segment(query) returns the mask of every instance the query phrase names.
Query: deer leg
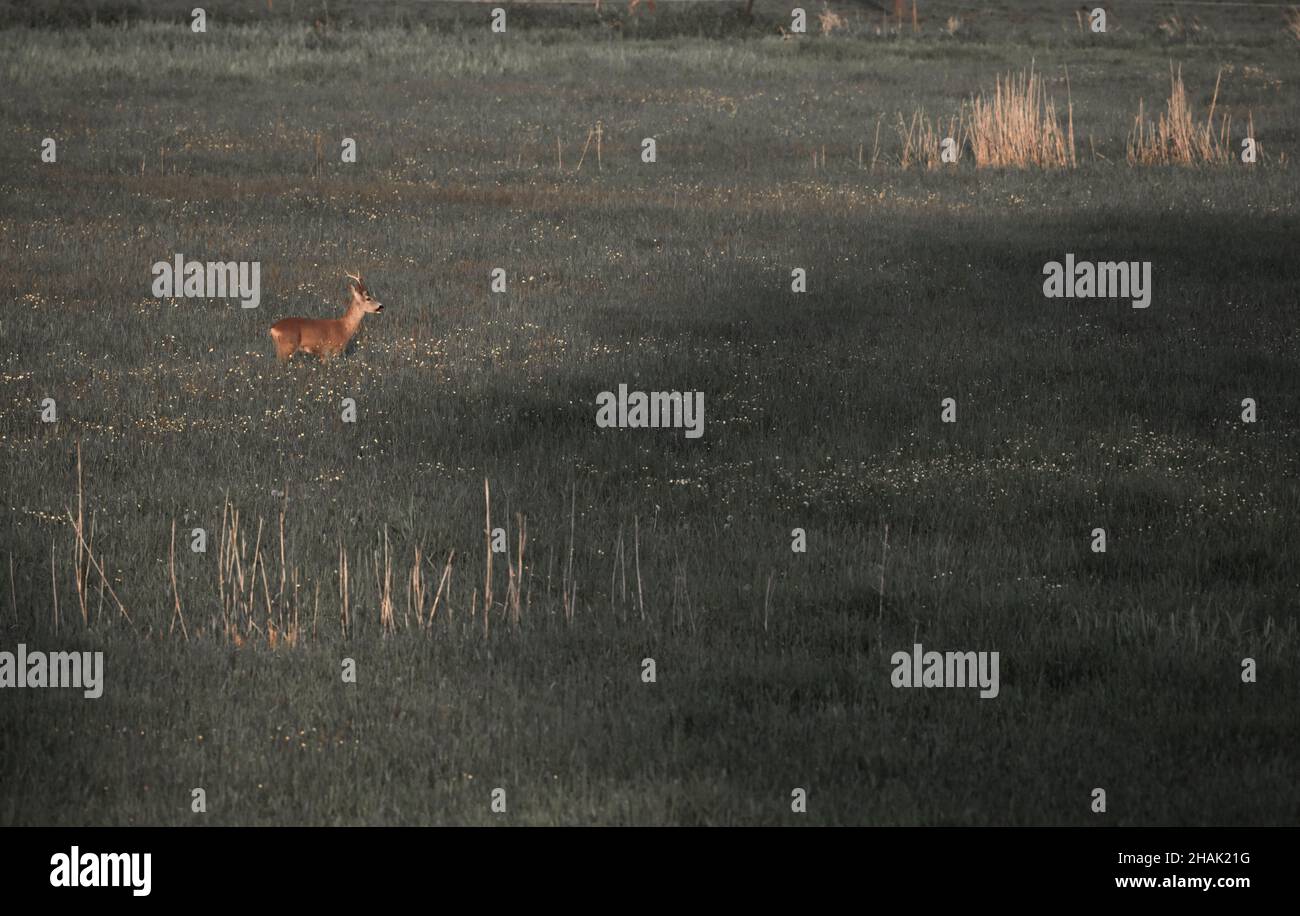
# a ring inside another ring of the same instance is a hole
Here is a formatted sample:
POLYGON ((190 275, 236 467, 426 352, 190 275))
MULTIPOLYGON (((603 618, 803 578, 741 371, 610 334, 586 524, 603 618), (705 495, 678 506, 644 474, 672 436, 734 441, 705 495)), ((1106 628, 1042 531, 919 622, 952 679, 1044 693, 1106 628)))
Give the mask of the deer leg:
POLYGON ((281 362, 287 361, 292 352, 292 348, 288 346, 288 342, 283 339, 283 335, 279 333, 273 328, 270 334, 275 347, 277 360, 281 362))

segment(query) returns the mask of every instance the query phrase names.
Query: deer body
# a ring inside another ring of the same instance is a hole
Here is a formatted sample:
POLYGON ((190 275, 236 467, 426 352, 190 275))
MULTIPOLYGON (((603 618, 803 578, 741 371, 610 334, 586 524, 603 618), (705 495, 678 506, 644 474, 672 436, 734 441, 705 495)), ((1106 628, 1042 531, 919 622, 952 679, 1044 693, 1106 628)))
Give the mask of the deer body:
POLYGON ((285 362, 298 351, 314 354, 324 360, 340 355, 357 332, 365 314, 382 312, 383 306, 371 296, 360 277, 348 274, 351 281, 351 297, 347 310, 342 317, 335 319, 308 319, 296 317, 282 319, 272 326, 269 333, 275 345, 277 358, 285 362))

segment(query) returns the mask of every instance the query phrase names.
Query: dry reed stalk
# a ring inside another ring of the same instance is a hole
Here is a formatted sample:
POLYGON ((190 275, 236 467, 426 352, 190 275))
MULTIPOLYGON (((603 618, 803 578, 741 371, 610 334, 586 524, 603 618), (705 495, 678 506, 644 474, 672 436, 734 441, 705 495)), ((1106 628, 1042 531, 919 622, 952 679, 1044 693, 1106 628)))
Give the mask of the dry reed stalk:
POLYGON ((484 604, 485 636, 487 629, 487 615, 492 603, 492 562, 493 558, 491 540, 490 499, 490 493, 488 481, 485 476, 484 486, 485 500, 485 529, 486 565, 484 585, 484 604))
POLYGON ((253 602, 257 578, 257 571, 261 561, 260 554, 260 545, 264 521, 259 518, 252 564, 250 567, 248 597, 246 603, 247 611, 250 619, 252 615, 253 602))
POLYGON ((887 522, 884 526, 882 542, 882 556, 880 568, 878 595, 877 634, 877 646, 883 646, 883 605, 887 556, 889 527, 887 522))
POLYGON ((227 518, 229 507, 228 491, 223 500, 223 509, 217 567, 218 577, 219 599, 223 612, 223 618, 225 614, 225 564, 224 560, 225 554, 225 540, 227 532, 227 518))
MULTIPOLYGON (((74 575, 79 605, 84 627, 88 625, 88 614, 83 577, 82 549, 80 539, 74 539, 74 575)), ((77 531, 84 532, 83 478, 82 473, 81 444, 78 440, 77 447, 77 515, 75 525, 77 531)))
POLYGON ((525 554, 527 539, 526 518, 517 512, 516 519, 518 531, 517 551, 515 565, 511 575, 512 588, 512 600, 510 604, 511 620, 514 630, 519 628, 522 613, 521 602, 522 583, 525 575, 525 554))
POLYGON ((50 562, 53 597, 53 604, 52 608, 53 624, 54 633, 57 635, 59 630, 59 609, 55 561, 56 539, 52 538, 51 547, 51 562, 50 562))
POLYGON ((1067 91, 1067 115, 1068 123, 1067 146, 1069 152, 1071 169, 1077 167, 1076 149, 1073 118, 1072 91, 1068 70, 1068 65, 1064 69, 1067 91))
MULTIPOLYGON (((94 550, 95 536, 97 525, 97 510, 92 510, 91 526, 85 555, 93 555, 94 550)), ((91 571, 88 561, 83 561, 84 588, 88 590, 91 571)), ((97 615, 102 615, 102 608, 103 590, 101 585, 100 594, 100 604, 97 610, 97 615)), ((86 619, 87 626, 89 614, 87 610, 86 619)))
POLYGON ((639 518, 634 515, 634 558, 639 612, 641 621, 645 621, 642 581, 639 558, 639 518))
POLYGON ((348 582, 349 578, 347 552, 340 540, 339 549, 339 556, 338 577, 340 596, 340 615, 343 637, 348 637, 350 626, 349 586, 348 582))
POLYGON ((576 504, 576 480, 572 486, 568 560, 562 588, 564 610, 566 621, 571 623, 576 609, 576 596, 577 586, 573 578, 573 568, 576 504))
MULTIPOLYGON (((611 551, 611 581, 609 593, 610 599, 611 616, 617 617, 616 593, 616 589, 618 566, 618 542, 616 541, 611 551)), ((621 525, 620 527, 620 538, 621 536, 621 525)))
POLYGON ((229 507, 229 515, 223 523, 222 554, 219 563, 219 569, 223 571, 224 579, 227 585, 227 592, 223 600, 223 614, 225 630, 228 636, 233 632, 237 632, 237 622, 234 617, 237 604, 236 595, 236 582, 234 574, 238 559, 236 553, 236 545, 238 537, 238 514, 232 503, 229 507))
POLYGON ((695 607, 690 601, 690 588, 686 574, 686 564, 682 562, 676 547, 673 547, 672 556, 673 561, 672 584, 672 611, 673 623, 680 628, 681 624, 681 612, 678 607, 684 607, 686 611, 686 620, 690 625, 690 631, 695 632, 695 607), (681 599, 679 605, 679 594, 681 599))
POLYGON ((292 622, 293 644, 296 645, 301 634, 299 618, 300 605, 298 598, 298 593, 300 584, 299 569, 295 566, 293 574, 293 615, 292 622))
POLYGON ((454 550, 450 552, 432 602, 429 614, 425 621, 425 625, 426 629, 430 627, 434 619, 445 588, 450 576, 452 562, 454 558, 455 552, 454 550))
POLYGON ((673 563, 672 568, 672 597, 670 609, 670 617, 675 627, 680 627, 681 618, 679 608, 679 597, 682 587, 680 565, 680 558, 674 545, 673 563))
POLYGON ((524 610, 520 605, 520 593, 522 585, 527 579, 525 562, 527 541, 527 521, 525 516, 518 515, 519 539, 517 556, 518 572, 518 584, 516 590, 516 599, 515 614, 517 625, 524 610))
POLYGON ((507 507, 504 532, 505 558, 507 569, 507 576, 506 591, 502 603, 502 613, 508 620, 511 616, 511 603, 513 599, 514 579, 514 568, 509 549, 511 538, 509 523, 508 502, 507 507))
POLYGON ((552 585, 554 566, 554 547, 548 547, 548 553, 546 581, 546 602, 548 610, 548 614, 553 614, 553 607, 551 603, 552 585))
POLYGON ((592 140, 594 131, 590 128, 578 163, 575 169, 575 174, 579 172, 585 159, 585 156, 592 140))
POLYGON ((375 559, 377 587, 380 595, 380 617, 381 627, 385 634, 396 631, 394 610, 392 598, 392 572, 390 548, 386 526, 383 533, 384 547, 384 566, 382 582, 378 575, 378 554, 375 559))
POLYGON ((169 636, 173 631, 177 620, 179 620, 184 638, 188 642, 189 638, 180 600, 175 569, 174 555, 176 523, 173 518, 171 529, 171 536, 169 552, 169 570, 174 599, 174 612, 169 628, 169 636))
POLYGON ((261 577, 263 586, 266 612, 266 625, 268 632, 274 629, 274 625, 272 611, 271 602, 269 596, 269 589, 267 583, 265 562, 260 565, 261 577))
POLYGON ((414 609, 417 623, 423 630, 424 624, 423 616, 424 602, 426 591, 423 578, 420 546, 416 545, 413 551, 413 561, 408 578, 407 599, 407 616, 414 609))
POLYGON ((627 615, 627 593, 626 556, 623 526, 620 521, 617 538, 612 555, 611 586, 610 590, 611 598, 611 611, 615 606, 615 595, 619 598, 618 605, 622 610, 622 619, 626 623, 627 615))
MULTIPOLYGON (((279 537, 280 559, 280 582, 277 603, 282 602, 284 597, 284 592, 286 581, 286 558, 284 525, 285 517, 285 510, 282 508, 279 513, 279 537)), ((286 486, 286 501, 287 499, 287 484, 286 486)))
POLYGON ((620 578, 620 602, 623 608, 624 618, 626 622, 627 596, 627 588, 626 565, 625 545, 622 526, 620 522, 618 545, 620 578))
POLYGON ((525 594, 523 612, 525 616, 531 616, 531 597, 533 580, 531 576, 526 577, 527 587, 525 594))
POLYGON ((244 579, 242 557, 242 547, 236 547, 242 542, 239 534, 239 512, 232 507, 232 530, 229 548, 231 561, 231 606, 232 614, 238 607, 238 597, 243 591, 244 579))
MULTIPOLYGON (((87 552, 87 556, 89 560, 95 567, 96 571, 100 574, 102 587, 106 587, 110 595, 114 600, 117 605, 122 616, 126 619, 128 623, 133 623, 132 619, 110 584, 109 584, 101 562, 96 562, 93 555, 87 552)), ((74 523, 74 532, 79 539, 82 537, 81 532, 75 529, 75 521, 72 516, 70 510, 66 510, 69 517, 70 521, 74 523)))

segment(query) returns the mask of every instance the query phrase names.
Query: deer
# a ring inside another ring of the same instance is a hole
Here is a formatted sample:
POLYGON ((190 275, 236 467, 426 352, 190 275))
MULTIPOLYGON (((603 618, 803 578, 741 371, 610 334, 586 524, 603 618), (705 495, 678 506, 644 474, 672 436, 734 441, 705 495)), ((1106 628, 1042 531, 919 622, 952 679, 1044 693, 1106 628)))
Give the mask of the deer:
POLYGON ((307 319, 296 317, 285 318, 275 323, 268 331, 275 344, 277 359, 283 363, 299 351, 316 355, 323 361, 341 354, 359 329, 363 316, 368 313, 382 313, 383 307, 369 292, 359 274, 344 273, 351 282, 349 306, 343 316, 337 319, 307 319))

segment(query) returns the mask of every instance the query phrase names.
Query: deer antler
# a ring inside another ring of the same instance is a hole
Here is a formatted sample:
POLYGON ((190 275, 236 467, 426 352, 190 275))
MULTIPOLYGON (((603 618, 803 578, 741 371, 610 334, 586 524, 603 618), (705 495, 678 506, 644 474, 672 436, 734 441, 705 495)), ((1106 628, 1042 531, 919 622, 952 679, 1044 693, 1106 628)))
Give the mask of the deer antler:
POLYGON ((360 284, 361 282, 361 278, 359 274, 355 274, 349 273, 345 271, 345 277, 346 277, 360 284))

